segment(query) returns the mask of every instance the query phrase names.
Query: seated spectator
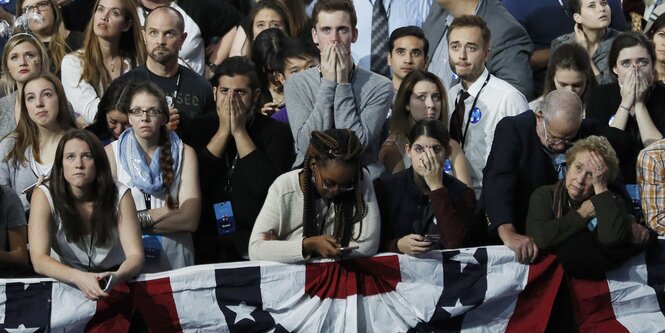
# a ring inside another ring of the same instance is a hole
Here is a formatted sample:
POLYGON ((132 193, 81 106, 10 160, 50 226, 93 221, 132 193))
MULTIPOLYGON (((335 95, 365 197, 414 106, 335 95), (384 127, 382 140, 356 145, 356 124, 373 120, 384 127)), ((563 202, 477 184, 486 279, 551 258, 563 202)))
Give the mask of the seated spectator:
POLYGON ((194 251, 191 233, 197 229, 200 211, 200 195, 198 175, 197 157, 193 149, 182 142, 174 132, 167 132, 168 108, 164 94, 157 86, 150 82, 138 83, 130 94, 129 121, 131 128, 123 132, 118 139, 106 147, 106 151, 114 178, 130 187, 134 203, 138 211, 138 217, 143 237, 143 245, 146 259, 143 272, 150 273, 176 269, 194 264, 194 251))
POLYGON ((285 79, 283 74, 284 72, 285 61, 283 54, 289 46, 290 39, 285 32, 277 28, 269 28, 259 33, 252 44, 251 58, 256 67, 256 71, 261 85, 261 93, 260 97, 261 113, 267 116, 271 116, 281 109, 285 108, 283 86, 285 79))
POLYGON ((560 46, 565 43, 575 43, 583 47, 587 52, 591 60, 593 72, 598 83, 602 84, 614 82, 616 78, 611 75, 612 64, 608 61, 611 46, 615 38, 620 32, 609 27, 612 16, 611 10, 607 0, 568 0, 569 5, 575 24, 573 32, 559 37, 552 41, 551 50, 553 52, 560 46))
POLYGON ((569 43, 562 45, 554 51, 550 59, 546 76, 543 96, 529 103, 530 108, 537 112, 539 109, 544 96, 557 89, 569 90, 577 94, 584 104, 589 91, 598 84, 593 73, 590 60, 588 54, 584 48, 574 43, 569 43))
MULTIPOLYGON (((320 53, 316 46, 299 39, 292 39, 288 44, 281 56, 278 55, 284 62, 282 75, 278 77, 283 78, 281 85, 284 86, 288 80, 296 74, 309 69, 314 68, 320 65, 320 53)), ((272 118, 284 123, 289 123, 288 112, 285 104, 272 115, 272 118)))
POLYGON ((396 93, 397 92, 406 75, 415 70, 425 71, 428 63, 429 42, 425 37, 422 28, 415 26, 406 26, 397 28, 392 32, 388 41, 388 46, 389 52, 387 57, 387 61, 391 69, 393 86, 396 93))
POLYGON ((289 171, 294 159, 293 140, 289 127, 258 112, 260 92, 259 82, 254 65, 245 57, 229 57, 217 68, 213 80, 217 112, 197 117, 184 130, 183 140, 189 143, 197 151, 202 197, 202 207, 199 226, 194 236, 194 241, 197 264, 247 260, 247 248, 250 234, 271 185, 280 174, 289 171), (233 217, 232 224, 223 222, 224 215, 233 217))
POLYGON ((114 80, 105 92, 98 105, 98 110, 93 123, 85 128, 97 136, 104 146, 118 139, 121 133, 129 127, 128 113, 130 100, 130 94, 134 87, 133 83, 120 80, 114 80))
POLYGON ((56 0, 18 0, 16 4, 22 14, 38 13, 44 18, 41 21, 31 20, 29 28, 44 45, 50 58, 50 71, 60 77, 60 68, 62 60, 66 54, 78 50, 83 45, 83 33, 76 31, 70 31, 65 28, 60 7, 56 0))
POLYGON ((305 157, 304 168, 291 171, 279 177, 270 188, 266 200, 254 226, 249 242, 249 255, 251 260, 267 260, 292 263, 316 257, 331 258, 343 255, 360 256, 370 256, 375 254, 379 245, 380 231, 380 218, 374 191, 369 174, 363 170, 361 163, 363 148, 357 136, 349 129, 330 129, 324 132, 314 131, 305 157))
POLYGON ((449 248, 458 248, 465 245, 467 234, 475 204, 475 193, 468 186, 444 172, 444 162, 450 151, 449 142, 450 138, 444 124, 437 120, 421 120, 414 125, 410 132, 406 152, 413 165, 407 169, 389 176, 375 184, 376 195, 382 219, 382 246, 383 250, 414 255, 434 249, 449 248))
MULTIPOLYGON (((140 26, 145 26, 147 18, 154 9, 164 6, 170 7, 180 14, 179 20, 182 22, 181 32, 185 32, 183 41, 177 53, 180 64, 184 66, 201 76, 205 75, 205 47, 201 30, 195 21, 173 0, 138 0, 137 12, 140 22, 140 26)), ((174 19, 170 18, 161 17, 160 20, 164 20, 165 22, 172 23, 174 19)))
POLYGON ((637 161, 637 184, 639 187, 642 211, 644 215, 647 226, 660 235, 665 237, 665 165, 664 161, 665 155, 665 140, 660 140, 645 148, 639 153, 637 161))
POLYGON ((24 270, 28 267, 27 230, 26 218, 22 204, 16 192, 6 186, 0 186, 0 277, 10 277, 12 272, 24 270))
POLYGON ((332 128, 347 128, 355 132, 364 147, 363 165, 366 165, 373 180, 380 177, 384 171, 383 165, 378 162, 379 140, 381 131, 393 99, 393 90, 391 82, 386 78, 357 66, 351 56, 351 44, 356 41, 358 34, 356 27, 357 17, 352 0, 321 0, 316 3, 312 16, 314 27, 311 35, 321 51, 321 67, 307 70, 291 78, 285 86, 285 99, 288 111, 289 121, 296 145, 297 157, 293 167, 302 166, 312 133, 315 129, 320 131, 332 128))
POLYGON ((641 245, 647 242, 650 237, 647 229, 635 223, 633 217, 625 210, 626 206, 621 197, 608 189, 608 185, 618 176, 618 158, 607 140, 597 136, 591 136, 578 142, 566 152, 566 158, 569 168, 564 179, 553 185, 549 185, 538 188, 531 196, 526 224, 527 235, 532 237, 538 247, 554 252, 568 274, 574 277, 604 277, 604 272, 618 266, 625 260, 641 251, 641 245))
POLYGON ((74 129, 65 133, 56 150, 52 176, 48 186, 42 185, 36 189, 32 199, 32 210, 29 223, 30 253, 35 272, 75 286, 90 300, 96 300, 108 296, 113 286, 137 275, 143 264, 143 251, 141 247, 136 209, 127 187, 113 182, 110 166, 103 147, 96 137, 87 131, 74 129))
POLYGON ((235 33, 229 56, 246 56, 251 58, 252 45, 256 37, 264 30, 271 28, 281 29, 292 38, 297 38, 298 36, 294 28, 294 23, 293 18, 288 14, 290 13, 280 0, 264 0, 259 2, 255 5, 239 27, 235 33))
POLYGON ((39 183, 50 174, 57 146, 63 134, 69 129, 76 127, 71 113, 60 81, 54 75, 47 72, 32 73, 25 81, 20 99, 21 103, 20 109, 21 113, 18 125, 14 131, 0 141, 0 157, 2 161, 0 165, 0 185, 10 186, 20 197, 26 212, 30 209, 28 196, 31 192, 31 185, 39 183))
POLYGON ((11 37, 5 46, 2 58, 2 82, 4 85, 5 94, 0 100, 0 139, 15 129, 21 114, 21 100, 16 96, 21 96, 23 85, 26 79, 32 74, 41 72, 49 67, 49 58, 45 49, 42 44, 33 35, 26 33, 18 33, 11 37))
POLYGON ((665 132, 665 85, 653 85, 654 65, 656 58, 655 52, 651 43, 643 34, 635 32, 626 32, 620 34, 615 40, 610 51, 609 59, 613 72, 618 78, 618 82, 598 86, 590 91, 586 111, 586 117, 597 120, 601 127, 603 135, 607 137, 619 157, 620 172, 626 184, 636 184, 636 162, 638 153, 645 147, 658 140, 662 139, 665 132))
POLYGON ((654 45, 655 49, 656 56, 655 67, 657 75, 656 81, 661 84, 665 83, 665 15, 660 15, 653 23, 646 32, 647 36, 651 39, 654 45))
MULTIPOLYGON (((407 137, 416 121, 436 119, 447 127, 448 117, 448 100, 445 89, 436 75, 424 71, 416 70, 406 75, 405 79, 402 83, 396 97, 391 118, 391 124, 390 135, 383 144, 379 153, 379 160, 385 167, 388 174, 393 174, 411 167, 411 161, 405 149, 409 142, 407 137)), ((450 148, 447 152, 447 159, 444 163, 447 172, 451 173, 457 178, 469 186, 471 186, 470 168, 458 141, 450 140, 450 148)))
POLYGON ((61 69, 63 85, 68 98, 76 113, 82 117, 86 124, 92 123, 98 108, 99 101, 105 90, 112 81, 133 68, 145 62, 146 54, 134 0, 97 0, 94 13, 85 34, 84 43, 81 50, 66 55, 63 59, 61 69))

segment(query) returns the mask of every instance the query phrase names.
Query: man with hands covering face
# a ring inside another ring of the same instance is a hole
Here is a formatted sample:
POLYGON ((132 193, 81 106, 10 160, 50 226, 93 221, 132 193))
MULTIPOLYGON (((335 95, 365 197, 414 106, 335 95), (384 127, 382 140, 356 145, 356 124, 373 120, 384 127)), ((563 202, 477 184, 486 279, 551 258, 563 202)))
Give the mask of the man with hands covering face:
POLYGON ((189 143, 198 151, 202 198, 201 220, 194 236, 197 264, 243 260, 247 258, 247 247, 250 233, 267 194, 268 189, 277 176, 289 170, 293 162, 293 141, 289 127, 256 111, 260 92, 257 75, 253 63, 244 57, 232 57, 225 60, 217 69, 213 78, 216 112, 195 118, 185 127, 183 140, 189 143))

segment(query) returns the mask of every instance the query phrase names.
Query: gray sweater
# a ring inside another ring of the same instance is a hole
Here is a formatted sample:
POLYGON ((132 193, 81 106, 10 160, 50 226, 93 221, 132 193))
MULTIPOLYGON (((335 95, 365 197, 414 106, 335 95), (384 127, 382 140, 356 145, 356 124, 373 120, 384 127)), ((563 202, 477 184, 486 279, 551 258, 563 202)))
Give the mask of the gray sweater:
POLYGON ((13 131, 16 127, 15 110, 15 105, 17 93, 16 90, 10 94, 0 98, 0 138, 2 138, 13 131))
POLYGON ((312 131, 317 130, 322 131, 333 128, 347 128, 353 130, 365 148, 363 163, 368 167, 372 180, 377 178, 383 173, 384 167, 378 162, 378 153, 381 145, 380 136, 382 128, 393 99, 394 91, 391 81, 386 78, 356 66, 356 72, 353 77, 351 83, 341 84, 324 79, 320 75, 318 68, 313 68, 295 75, 286 82, 285 89, 285 99, 288 112, 290 125, 295 141, 297 156, 293 167, 298 166, 303 163, 306 151, 308 147, 312 131))
POLYGON ((14 145, 16 140, 11 134, 0 141, 0 185, 11 187, 19 196, 23 204, 24 210, 29 210, 29 203, 25 194, 19 194, 23 189, 35 183, 38 179, 37 173, 30 167, 30 160, 32 156, 31 152, 26 152, 26 156, 28 160, 25 165, 17 165, 14 160, 4 161, 5 158, 14 145))

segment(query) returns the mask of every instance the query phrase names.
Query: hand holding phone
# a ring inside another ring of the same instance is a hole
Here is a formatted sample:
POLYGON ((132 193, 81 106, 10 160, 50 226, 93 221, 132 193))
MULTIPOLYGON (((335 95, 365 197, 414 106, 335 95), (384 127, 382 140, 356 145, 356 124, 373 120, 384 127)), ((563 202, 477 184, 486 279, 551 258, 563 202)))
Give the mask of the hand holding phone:
POLYGON ((349 246, 345 247, 342 247, 338 248, 340 252, 351 252, 351 251, 359 249, 359 246, 349 246))
POLYGON ((103 291, 105 292, 109 292, 113 284, 114 280, 114 275, 112 274, 99 280, 99 284, 103 291))
POLYGON ((44 176, 43 180, 41 180, 41 183, 39 180, 31 185, 23 189, 20 193, 20 194, 24 194, 31 191, 36 187, 49 179, 49 176, 44 176))
POLYGON ((425 235, 424 236, 425 240, 430 242, 433 243, 438 243, 440 239, 440 235, 438 234, 427 234, 425 235))

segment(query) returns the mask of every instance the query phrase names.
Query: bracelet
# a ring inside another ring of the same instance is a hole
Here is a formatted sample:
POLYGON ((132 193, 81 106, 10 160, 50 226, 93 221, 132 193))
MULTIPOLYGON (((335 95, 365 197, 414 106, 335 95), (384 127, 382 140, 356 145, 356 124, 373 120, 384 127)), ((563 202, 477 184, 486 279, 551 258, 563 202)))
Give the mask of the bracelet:
POLYGON ((628 112, 630 112, 630 109, 625 107, 624 106, 620 104, 619 108, 624 110, 628 112))
POLYGON ((149 210, 145 209, 146 210, 141 210, 137 211, 137 216, 142 232, 148 232, 152 231, 155 227, 156 222, 154 221, 153 220, 149 212, 149 210))

